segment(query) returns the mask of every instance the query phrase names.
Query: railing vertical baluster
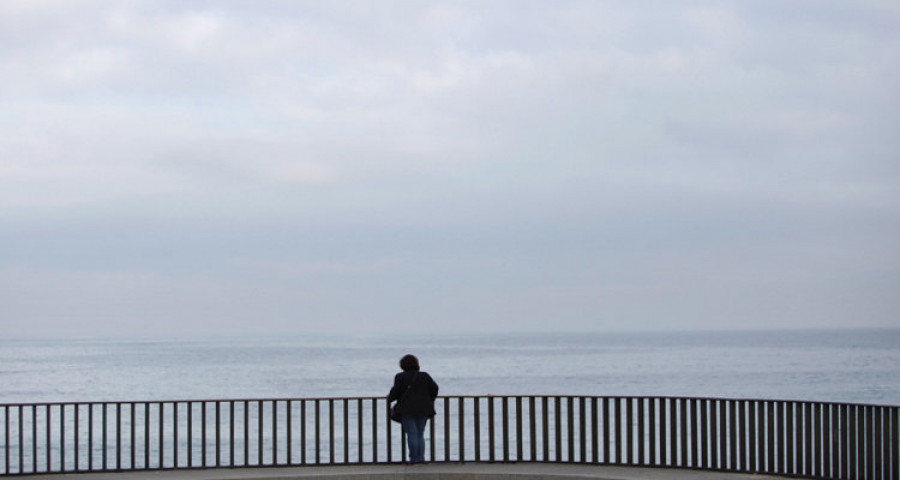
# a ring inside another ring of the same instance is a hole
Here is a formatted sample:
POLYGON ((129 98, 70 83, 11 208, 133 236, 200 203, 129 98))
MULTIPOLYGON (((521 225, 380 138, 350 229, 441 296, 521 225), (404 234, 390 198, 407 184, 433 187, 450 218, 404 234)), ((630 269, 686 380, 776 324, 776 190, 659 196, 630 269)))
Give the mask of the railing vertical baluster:
MULTIPOLYGON (((137 420, 135 420, 135 413, 137 410, 137 404, 134 402, 129 402, 128 427, 128 434, 130 443, 129 452, 128 452, 131 457, 129 466, 133 470, 137 470, 137 454, 135 453, 137 449, 137 435, 134 430, 137 430, 137 420)), ((75 423, 75 435, 78 436, 78 419, 78 407, 75 407, 75 414, 76 418, 75 423)), ((78 455, 76 452, 75 457, 76 466, 75 469, 77 470, 78 455)), ((78 440, 75 440, 75 447, 77 452, 78 446, 78 440)))
POLYGON ((689 466, 696 469, 699 465, 699 443, 700 438, 699 431, 699 412, 703 401, 696 399, 688 399, 688 410, 690 418, 689 427, 689 435, 691 446, 691 458, 689 466))
POLYGON ((649 457, 644 465, 656 466, 657 458, 657 447, 656 442, 657 434, 656 411, 656 399, 651 397, 647 399, 648 417, 647 430, 648 428, 648 453, 649 457))
MULTIPOLYGON (((136 413, 136 402, 130 402, 129 426, 130 444, 130 468, 133 470, 137 469, 136 464, 136 419, 135 421, 136 413)), ((76 433, 77 435, 77 428, 76 433)))
POLYGON ((60 414, 60 430, 59 434, 60 442, 60 472, 66 471, 65 452, 65 404, 59 404, 60 414))
POLYGON ((566 407, 567 413, 566 417, 567 419, 567 434, 568 438, 567 447, 567 454, 566 458, 569 463, 574 461, 574 421, 574 398, 570 396, 571 397, 567 397, 566 407))
MULTIPOLYGON (((4 474, 9 475, 12 471, 10 463, 11 463, 10 446, 10 406, 3 405, 4 415, 4 474)), ((21 449, 21 443, 17 446, 21 449)))
POLYGON ((778 425, 775 437, 775 449, 777 457, 776 467, 774 472, 783 473, 787 471, 785 467, 786 449, 787 442, 786 439, 786 433, 788 429, 786 421, 786 402, 782 401, 775 401, 775 417, 778 425))
POLYGON ((591 399, 591 430, 592 448, 591 453, 592 463, 599 464, 599 460, 598 456, 599 452, 598 423, 598 400, 596 396, 591 399))
MULTIPOLYGON (((158 453, 159 460, 158 467, 161 469, 165 467, 164 460, 164 428, 165 406, 165 402, 159 402, 159 407, 158 418, 159 422, 158 439, 159 444, 158 453)), ((218 414, 217 419, 218 421, 218 414)))
POLYGON ((685 467, 690 466, 689 459, 689 446, 688 437, 690 426, 688 414, 689 401, 686 399, 679 399, 680 415, 680 420, 679 424, 681 441, 680 439, 681 455, 680 466, 685 467))
POLYGON ((101 410, 102 418, 102 465, 101 470, 106 470, 108 466, 108 404, 103 402, 101 410))
POLYGON ((775 405, 775 401, 766 401, 767 417, 767 472, 774 473, 776 472, 775 461, 776 461, 775 452, 775 405))
MULTIPOLYGON (((320 447, 321 443, 320 440, 320 419, 321 415, 320 406, 320 400, 316 399, 314 402, 314 424, 315 430, 314 434, 315 442, 315 464, 321 464, 320 447)), ((390 462, 390 441, 388 441, 388 459, 390 462)), ((390 431, 390 423, 388 423, 388 431, 390 431)))
POLYGON ((38 406, 34 404, 31 409, 32 437, 32 472, 37 473, 38 471, 38 425, 37 414, 38 406))
POLYGON ((145 401, 144 406, 144 468, 149 470, 150 466, 150 403, 145 401))
POLYGON ((236 433, 236 424, 235 409, 236 401, 230 400, 228 403, 229 427, 229 457, 228 466, 232 467, 236 466, 235 458, 236 438, 235 431, 236 433))
POLYGON ((781 471, 778 466, 781 459, 780 452, 778 451, 780 439, 780 432, 783 427, 783 418, 780 414, 779 404, 782 402, 774 401, 767 401, 768 441, 768 461, 767 472, 774 474, 781 471))
POLYGON ((18 424, 19 446, 19 464, 18 473, 24 473, 24 406, 19 404, 18 409, 18 424))
POLYGON ((206 467, 208 465, 207 442, 207 411, 208 409, 206 401, 202 401, 200 405, 201 405, 201 455, 202 459, 201 464, 202 467, 206 467))
POLYGON ((900 478, 900 419, 898 419, 898 415, 900 415, 900 408, 896 407, 891 407, 888 409, 890 412, 890 437, 892 441, 890 442, 891 460, 891 469, 890 478, 896 479, 900 478))
POLYGON ((721 470, 728 470, 728 434, 725 432, 728 432, 728 404, 731 403, 727 400, 718 400, 717 402, 719 409, 719 426, 716 435, 713 439, 719 438, 719 450, 718 465, 721 470))
POLYGON ((624 422, 625 436, 624 444, 626 449, 626 462, 629 466, 634 464, 634 440, 634 424, 635 420, 634 413, 634 398, 627 397, 622 399, 625 404, 625 418, 624 422))
POLYGON ((610 449, 611 445, 610 438, 610 412, 609 397, 602 397, 602 414, 601 416, 603 425, 602 432, 603 456, 602 463, 607 464, 611 464, 610 449))
POLYGON ((541 399, 541 422, 542 430, 541 428, 542 440, 542 456, 541 460, 546 462, 549 461, 549 401, 548 397, 544 396, 541 399))
MULTIPOLYGON (((301 416, 300 422, 301 448, 301 464, 307 464, 307 431, 306 400, 301 400, 300 408, 301 416)), ((376 421, 374 416, 375 406, 375 399, 373 399, 373 428, 376 421)), ((377 443, 373 439, 373 449, 377 443)), ((373 461, 378 460, 373 457, 373 461)), ((374 429, 374 427, 373 431, 378 431, 374 429)))
POLYGON ((516 461, 524 461, 524 440, 523 417, 523 398, 520 396, 516 396, 515 399, 516 425, 516 461))
POLYGON ((495 459, 495 429, 494 400, 494 396, 487 396, 488 408, 488 433, 489 455, 489 461, 493 462, 495 459))
POLYGON ((474 429, 474 434, 475 462, 480 461, 481 457, 480 452, 481 448, 480 447, 481 442, 480 441, 480 397, 473 397, 474 429))
POLYGON ((579 454, 580 456, 579 461, 582 463, 586 463, 587 454, 586 447, 587 440, 586 421, 586 401, 585 397, 581 396, 578 403, 579 407, 578 417, 579 421, 579 427, 580 445, 579 454))
POLYGON ((795 451, 795 434, 798 430, 796 423, 797 422, 796 409, 796 402, 785 402, 785 411, 783 433, 786 438, 785 465, 784 473, 793 475, 797 473, 795 451))
MULTIPOLYGON (((79 449, 80 437, 79 433, 80 427, 80 420, 79 415, 80 405, 77 403, 73 403, 73 455, 74 471, 76 472, 80 471, 80 447, 79 449)), ((8 451, 5 465, 7 465, 7 474, 8 472, 8 451)), ((7 451, 9 447, 8 438, 6 439, 7 451)), ((8 408, 3 408, 7 413, 8 416, 8 408)), ((132 470, 133 468, 133 461, 132 463, 132 470)), ((8 424, 8 417, 7 422, 8 424)))
POLYGON ((458 418, 459 430, 458 434, 459 438, 459 461, 465 461, 467 458, 465 452, 465 414, 464 416, 465 409, 464 404, 465 406, 464 398, 460 397, 458 400, 458 418))
POLYGON ((669 443, 667 440, 667 407, 668 401, 664 398, 659 398, 659 405, 659 461, 657 465, 662 466, 667 466, 670 457, 667 454, 669 443))
MULTIPOLYGON (((738 423, 736 413, 736 406, 737 402, 733 400, 727 400, 727 406, 729 413, 729 462, 728 469, 732 471, 737 471, 739 467, 737 463, 738 456, 737 435, 738 423)), ((724 449, 723 451, 723 463, 724 461, 724 449)))
POLYGON ((33 405, 31 409, 32 442, 31 440, 32 448, 32 466, 31 473, 39 473, 38 466, 38 441, 39 443, 38 434, 38 405, 33 405))
POLYGON ((737 461, 736 466, 743 472, 751 472, 749 461, 749 456, 747 447, 749 430, 747 422, 747 415, 748 401, 741 400, 736 402, 737 416, 737 420, 735 425, 737 432, 737 461))
POLYGON ((876 460, 877 470, 880 478, 891 478, 890 463, 890 415, 889 408, 885 406, 877 406, 877 410, 876 427, 878 432, 877 441, 876 460))
POLYGON ((562 459, 562 423, 563 419, 562 414, 562 404, 560 396, 554 396, 554 415, 555 423, 554 421, 555 445, 555 461, 560 462, 562 459))
POLYGON ((817 476, 825 476, 829 470, 830 456, 830 450, 829 452, 830 443, 828 436, 829 431, 828 426, 828 414, 827 405, 822 403, 816 403, 815 413, 816 421, 816 445, 819 452, 817 466, 817 476))
POLYGON ((329 399, 328 402, 329 416, 328 420, 329 426, 329 463, 334 465, 335 461, 335 418, 334 414, 335 404, 333 399, 329 399))
POLYGON ((45 404, 45 420, 46 462, 45 471, 50 473, 52 464, 52 443, 51 408, 51 404, 45 404))
POLYGON ((193 401, 188 401, 186 404, 186 432, 187 462, 186 466, 189 468, 193 466, 193 401))
POLYGON ((803 474, 809 476, 813 474, 813 460, 815 451, 815 447, 813 441, 812 404, 808 402, 804 402, 804 430, 803 428, 804 438, 803 442, 804 446, 804 467, 803 474))
POLYGON ((727 437, 728 439, 727 426, 726 407, 723 400, 709 399, 707 403, 709 410, 710 423, 708 433, 704 431, 704 435, 709 438, 709 460, 708 464, 710 468, 718 470, 726 470, 727 446, 727 437))
MULTIPOLYGON (((349 463, 349 399, 344 398, 342 403, 343 411, 343 424, 344 440, 343 444, 344 458, 344 462, 345 464, 349 463)), ((432 432, 431 438, 434 439, 433 430, 432 432)), ((432 428, 433 426, 433 420, 432 423, 432 428)))
POLYGON ((214 426, 215 426, 214 432, 215 450, 215 466, 220 468, 221 464, 221 405, 221 401, 217 400, 214 404, 215 410, 214 426))
POLYGON ((757 411, 759 402, 755 400, 746 401, 747 413, 747 421, 746 426, 748 434, 747 436, 748 468, 746 471, 753 473, 759 472, 759 464, 758 433, 757 411))
POLYGON ((615 461, 615 465, 621 465, 623 462, 623 451, 622 428, 621 415, 622 417, 621 407, 622 397, 614 397, 613 402, 614 412, 612 420, 612 426, 614 430, 614 434, 615 438, 614 443, 616 452, 615 461))
POLYGON ((4 458, 3 471, 5 475, 9 475, 11 471, 10 464, 10 423, 9 406, 2 406, 4 413, 3 418, 4 416, 4 458))
POLYGON ((503 454, 503 462, 509 462, 509 416, 508 397, 504 396, 501 400, 502 408, 502 436, 503 446, 502 450, 503 454))
POLYGON ((250 402, 246 400, 242 402, 243 420, 243 444, 244 448, 243 457, 243 465, 247 467, 250 463, 250 420, 249 416, 250 406, 250 402))
POLYGON ((681 436, 678 427, 678 415, 680 408, 680 401, 676 398, 669 398, 669 423, 670 447, 671 451, 670 456, 670 465, 674 466, 678 466, 681 461, 681 455, 679 447, 684 448, 683 444, 679 445, 678 441, 681 436))
POLYGON ((701 414, 705 414, 708 421, 706 425, 704 425, 701 417, 701 427, 700 431, 701 439, 701 446, 700 455, 702 459, 700 464, 705 465, 704 469, 718 469, 718 440, 723 432, 719 432, 719 426, 718 405, 715 399, 702 399, 700 403, 701 414))
POLYGON ((647 422, 646 418, 647 402, 648 398, 638 398, 634 400, 638 402, 638 450, 637 465, 647 465, 647 422))
POLYGON ((122 470, 122 423, 121 419, 122 415, 122 403, 118 402, 116 405, 116 465, 117 470, 122 470))
POLYGON ((364 460, 364 454, 363 445, 364 431, 363 427, 364 421, 364 403, 362 398, 357 398, 357 425, 358 435, 357 448, 358 462, 363 464, 364 460))
POLYGON ((717 423, 717 417, 714 403, 708 399, 697 400, 697 406, 700 413, 700 427, 699 431, 700 443, 700 448, 699 455, 701 468, 708 469, 715 466, 716 454, 715 456, 716 442, 714 432, 716 431, 717 423), (713 440, 709 441, 712 436, 713 440))
POLYGON ((173 427, 172 425, 173 433, 173 468, 178 468, 179 439, 179 429, 178 416, 179 402, 173 402, 172 406, 173 408, 173 427))
POLYGON ((740 438, 742 458, 741 460, 742 466, 742 471, 752 473, 756 472, 755 437, 755 401, 743 400, 739 414, 743 433, 740 438))
POLYGON ((374 398, 371 400, 372 408, 372 459, 373 463, 378 463, 378 447, 378 429, 377 427, 378 423, 377 406, 378 400, 374 398))

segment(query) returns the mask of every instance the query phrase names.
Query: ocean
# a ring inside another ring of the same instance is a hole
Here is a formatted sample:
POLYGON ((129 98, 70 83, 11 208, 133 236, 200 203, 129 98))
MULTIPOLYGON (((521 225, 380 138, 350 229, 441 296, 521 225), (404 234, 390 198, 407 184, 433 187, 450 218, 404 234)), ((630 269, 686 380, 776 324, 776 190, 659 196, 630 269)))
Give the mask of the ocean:
POLYGON ((661 396, 828 401, 900 406, 900 330, 812 330, 786 331, 658 333, 592 333, 421 335, 309 335, 150 339, 131 338, 63 340, 41 339, 0 339, 0 403, 353 397, 386 395, 402 355, 412 352, 439 384, 441 395, 570 395, 661 396))

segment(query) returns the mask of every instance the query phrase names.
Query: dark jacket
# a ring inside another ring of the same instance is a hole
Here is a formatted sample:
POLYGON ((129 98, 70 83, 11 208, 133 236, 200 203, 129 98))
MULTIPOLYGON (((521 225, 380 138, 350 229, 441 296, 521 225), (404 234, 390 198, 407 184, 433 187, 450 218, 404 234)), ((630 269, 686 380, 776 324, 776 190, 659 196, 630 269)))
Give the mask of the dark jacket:
POLYGON ((402 414, 431 417, 435 415, 434 401, 438 393, 438 386, 427 372, 417 371, 405 371, 399 373, 395 376, 394 383, 388 395, 388 402, 402 399, 399 409, 402 414))

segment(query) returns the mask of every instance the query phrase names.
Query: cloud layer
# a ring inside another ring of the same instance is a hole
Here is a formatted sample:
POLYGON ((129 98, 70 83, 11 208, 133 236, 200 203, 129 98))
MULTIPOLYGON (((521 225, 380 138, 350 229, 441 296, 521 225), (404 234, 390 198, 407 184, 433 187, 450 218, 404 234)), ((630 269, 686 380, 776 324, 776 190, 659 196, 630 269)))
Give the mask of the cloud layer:
POLYGON ((898 326, 900 191, 897 135, 900 74, 900 7, 889 1, 467 2, 187 2, 13 1, 0 2, 0 298, 2 329, 10 335, 52 332, 86 334, 335 330, 612 329, 898 326))

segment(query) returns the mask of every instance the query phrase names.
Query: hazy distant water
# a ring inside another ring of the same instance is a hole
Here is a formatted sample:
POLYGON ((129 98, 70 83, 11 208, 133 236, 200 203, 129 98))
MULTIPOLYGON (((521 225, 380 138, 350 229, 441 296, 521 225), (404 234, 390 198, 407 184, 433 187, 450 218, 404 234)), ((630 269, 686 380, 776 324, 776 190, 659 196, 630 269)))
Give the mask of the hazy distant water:
POLYGON ((734 333, 572 334, 530 334, 386 337, 352 335, 225 338, 156 341, 140 340, 0 340, 0 403, 26 402, 103 401, 361 396, 384 396, 397 369, 397 359, 407 352, 416 354, 446 395, 521 394, 646 395, 815 400, 900 405, 900 330, 855 330, 734 333))

